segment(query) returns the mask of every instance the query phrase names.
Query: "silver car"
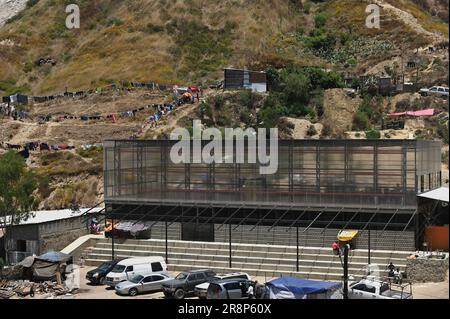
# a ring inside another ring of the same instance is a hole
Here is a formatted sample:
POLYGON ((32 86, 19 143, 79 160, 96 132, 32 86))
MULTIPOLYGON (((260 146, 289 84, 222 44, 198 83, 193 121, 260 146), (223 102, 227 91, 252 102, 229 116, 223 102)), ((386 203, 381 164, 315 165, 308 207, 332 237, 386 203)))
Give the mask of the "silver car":
POLYGON ((116 294, 135 296, 141 293, 153 292, 162 291, 162 284, 167 281, 174 279, 163 274, 154 274, 146 276, 141 275, 137 275, 126 281, 120 283, 115 286, 116 294))

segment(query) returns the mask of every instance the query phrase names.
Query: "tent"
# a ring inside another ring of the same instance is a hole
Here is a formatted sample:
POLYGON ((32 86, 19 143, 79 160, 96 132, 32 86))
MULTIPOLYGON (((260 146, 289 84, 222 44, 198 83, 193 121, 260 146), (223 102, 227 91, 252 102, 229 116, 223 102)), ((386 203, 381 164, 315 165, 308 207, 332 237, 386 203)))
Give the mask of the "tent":
POLYGON ((269 295, 269 299, 330 299, 333 293, 341 287, 341 283, 330 282, 309 280, 291 277, 280 277, 265 284, 267 286, 269 295))
POLYGON ((55 280, 57 272, 64 273, 64 264, 68 264, 72 262, 72 256, 59 252, 51 251, 40 256, 31 256, 24 259, 19 265, 24 268, 24 277, 31 280, 38 281, 55 280))

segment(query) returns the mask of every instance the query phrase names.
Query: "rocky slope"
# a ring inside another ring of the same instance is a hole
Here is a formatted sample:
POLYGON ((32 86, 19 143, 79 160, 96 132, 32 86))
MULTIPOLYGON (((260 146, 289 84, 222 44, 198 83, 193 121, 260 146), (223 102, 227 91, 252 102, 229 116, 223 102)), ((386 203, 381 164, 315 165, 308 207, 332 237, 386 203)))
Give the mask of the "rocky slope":
POLYGON ((29 0, 0 0, 0 27, 4 25, 8 19, 9 19, 15 16, 25 8, 28 1, 29 0))

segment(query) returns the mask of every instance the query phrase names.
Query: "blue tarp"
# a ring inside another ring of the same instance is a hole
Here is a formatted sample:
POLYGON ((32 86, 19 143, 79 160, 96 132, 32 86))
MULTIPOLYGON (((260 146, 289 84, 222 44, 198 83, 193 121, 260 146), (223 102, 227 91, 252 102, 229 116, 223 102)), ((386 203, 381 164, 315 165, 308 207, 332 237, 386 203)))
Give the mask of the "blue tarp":
POLYGON ((287 290, 294 294, 297 298, 301 298, 306 295, 311 294, 318 294, 325 293, 331 290, 339 289, 343 285, 340 283, 319 281, 309 280, 299 278, 289 277, 281 277, 271 281, 266 284, 270 289, 270 286, 277 288, 277 290, 287 290))

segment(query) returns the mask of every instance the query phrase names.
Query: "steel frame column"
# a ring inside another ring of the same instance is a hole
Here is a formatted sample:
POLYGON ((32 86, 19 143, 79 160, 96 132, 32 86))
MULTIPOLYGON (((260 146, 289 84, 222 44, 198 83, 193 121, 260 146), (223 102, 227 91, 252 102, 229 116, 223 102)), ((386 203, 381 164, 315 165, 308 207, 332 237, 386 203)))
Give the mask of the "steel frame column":
POLYGON ((231 236, 232 236, 231 224, 229 224, 229 267, 231 270, 232 266, 232 240, 231 236))
POLYGON ((169 263, 168 258, 168 228, 167 221, 165 221, 165 260, 167 265, 169 263))
POLYGON ((402 205, 404 205, 406 204, 407 196, 407 145, 404 140, 402 144, 402 205))
POLYGON ((299 272, 299 228, 297 225, 296 230, 296 271, 299 272))
POLYGON ((321 169, 320 164, 320 141, 319 141, 316 147, 316 190, 319 194, 320 192, 320 186, 321 188, 320 177, 321 179, 320 172, 321 169))
POLYGON ((114 233, 114 218, 112 218, 112 222, 111 237, 112 251, 111 249, 112 255, 112 260, 116 259, 115 258, 115 250, 114 235, 115 231, 114 233))
MULTIPOLYGON (((374 193, 377 194, 378 194, 378 187, 379 189, 378 182, 378 143, 376 143, 374 144, 373 171, 373 181, 374 193)), ((379 198, 380 197, 376 196, 375 201, 375 205, 378 205, 379 203, 379 198)))

